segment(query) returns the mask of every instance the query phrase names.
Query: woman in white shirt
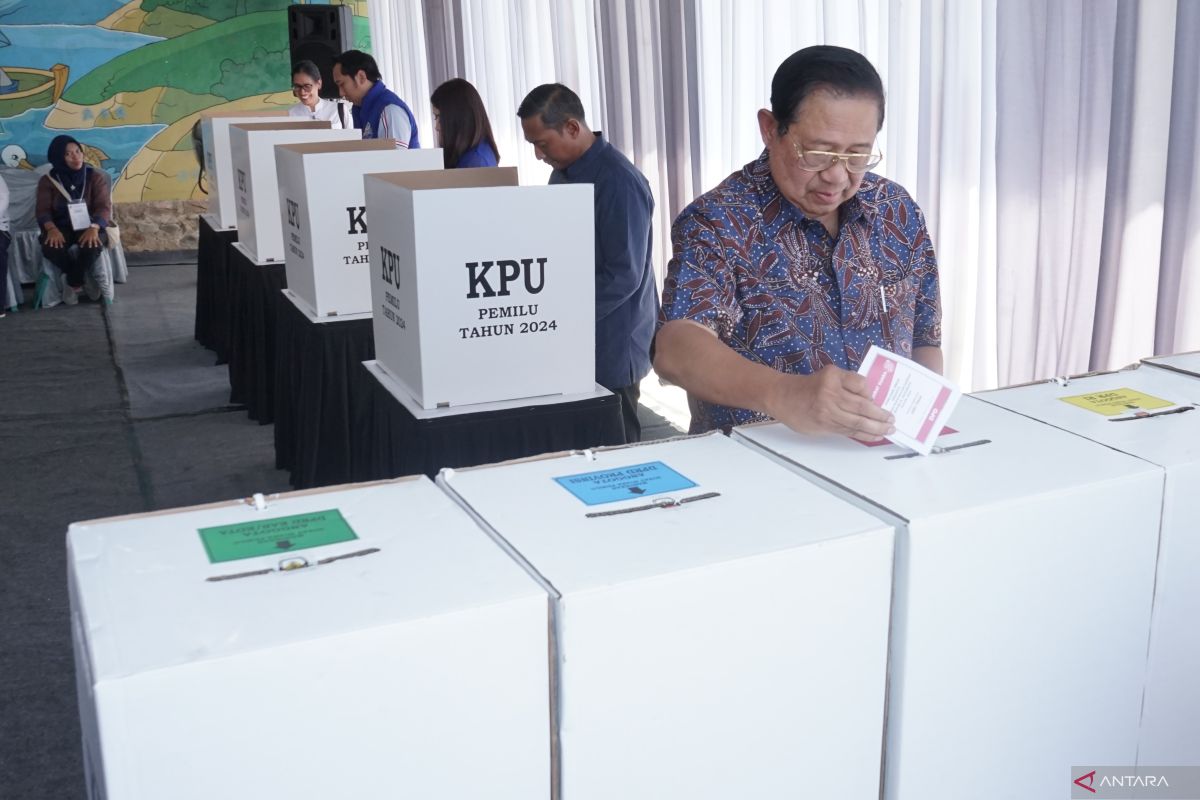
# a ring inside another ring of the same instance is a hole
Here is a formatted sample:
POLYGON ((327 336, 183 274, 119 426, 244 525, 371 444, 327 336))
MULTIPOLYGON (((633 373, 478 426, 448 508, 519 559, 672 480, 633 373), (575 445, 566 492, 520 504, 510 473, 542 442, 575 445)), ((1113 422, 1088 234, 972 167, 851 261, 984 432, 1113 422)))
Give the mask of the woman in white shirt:
POLYGON ((289 116, 303 119, 328 120, 334 129, 349 128, 354 127, 350 107, 339 99, 331 100, 320 97, 322 82, 320 70, 312 60, 300 60, 293 65, 292 76, 292 91, 300 102, 289 108, 289 116))

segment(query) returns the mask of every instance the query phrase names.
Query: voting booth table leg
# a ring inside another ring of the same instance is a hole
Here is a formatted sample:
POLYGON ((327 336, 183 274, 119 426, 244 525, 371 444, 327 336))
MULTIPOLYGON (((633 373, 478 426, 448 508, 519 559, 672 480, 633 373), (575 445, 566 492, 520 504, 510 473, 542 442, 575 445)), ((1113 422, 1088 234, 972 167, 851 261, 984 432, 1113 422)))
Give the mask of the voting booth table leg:
POLYGON ((351 408, 354 377, 361 362, 374 358, 373 322, 368 315, 360 319, 316 321, 297 305, 286 290, 278 307, 276 346, 274 433, 277 468, 289 471, 291 484, 299 489, 345 483, 351 481, 351 408))
POLYGON ((206 215, 200 215, 198 225, 199 233, 197 253, 197 289, 194 337, 199 343, 217 354, 219 364, 227 361, 228 338, 226 334, 228 293, 226 274, 228 246, 237 240, 237 229, 217 230, 213 221, 206 215))
POLYGON ((389 476, 420 474, 433 476, 443 467, 455 468, 480 465, 552 452, 624 444, 624 429, 619 398, 609 392, 573 401, 535 405, 528 401, 516 407, 420 418, 408 409, 382 381, 375 361, 360 365, 355 378, 352 458, 355 480, 373 480, 389 476))
POLYGON ((245 405, 250 418, 262 424, 271 424, 274 411, 275 323, 282 290, 287 287, 284 263, 256 264, 238 245, 229 248, 231 293, 231 338, 229 354, 229 372, 231 388, 231 403, 245 405))

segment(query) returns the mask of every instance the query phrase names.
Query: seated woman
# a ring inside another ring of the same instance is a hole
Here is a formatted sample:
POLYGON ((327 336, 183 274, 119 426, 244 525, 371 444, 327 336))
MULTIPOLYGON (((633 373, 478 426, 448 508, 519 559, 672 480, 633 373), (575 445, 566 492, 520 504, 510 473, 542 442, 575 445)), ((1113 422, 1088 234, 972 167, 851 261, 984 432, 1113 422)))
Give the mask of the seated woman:
POLYGON ((464 79, 457 78, 444 82, 433 92, 431 99, 437 143, 444 151, 444 164, 446 168, 485 167, 497 166, 499 157, 489 120, 481 98, 474 86, 464 79))
POLYGON ((319 95, 323 85, 320 70, 312 60, 300 60, 292 66, 292 92, 300 101, 288 109, 290 117, 312 120, 326 120, 331 122, 332 129, 354 128, 350 109, 342 101, 323 98, 319 95))
POLYGON ((75 138, 60 134, 50 142, 47 155, 53 170, 38 181, 36 196, 36 219, 42 230, 40 237, 43 255, 62 271, 64 303, 75 304, 84 284, 84 278, 101 254, 108 241, 107 228, 111 220, 110 180, 105 172, 85 164, 83 149, 75 138))

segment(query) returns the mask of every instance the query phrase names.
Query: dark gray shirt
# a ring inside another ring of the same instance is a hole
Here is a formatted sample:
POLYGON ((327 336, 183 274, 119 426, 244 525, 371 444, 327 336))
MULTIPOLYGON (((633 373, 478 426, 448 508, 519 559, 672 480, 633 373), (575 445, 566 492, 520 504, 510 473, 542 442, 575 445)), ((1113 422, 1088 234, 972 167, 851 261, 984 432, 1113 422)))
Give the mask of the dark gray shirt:
POLYGON ((596 381, 608 389, 619 389, 636 383, 650 371, 650 347, 658 311, 658 298, 651 260, 652 240, 651 222, 654 202, 647 180, 629 160, 596 132, 596 140, 583 156, 564 170, 554 170, 549 184, 591 183, 594 187, 595 233, 596 381))

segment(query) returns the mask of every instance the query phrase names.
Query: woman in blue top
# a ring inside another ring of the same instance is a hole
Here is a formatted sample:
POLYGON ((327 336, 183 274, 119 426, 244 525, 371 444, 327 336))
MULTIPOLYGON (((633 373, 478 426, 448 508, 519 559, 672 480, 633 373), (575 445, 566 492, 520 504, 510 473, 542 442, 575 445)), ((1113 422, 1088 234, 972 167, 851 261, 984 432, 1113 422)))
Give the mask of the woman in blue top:
POLYGON ((437 143, 443 148, 445 168, 486 167, 497 166, 499 157, 489 120, 481 98, 474 86, 464 79, 457 78, 444 82, 433 92, 431 99, 437 143))

